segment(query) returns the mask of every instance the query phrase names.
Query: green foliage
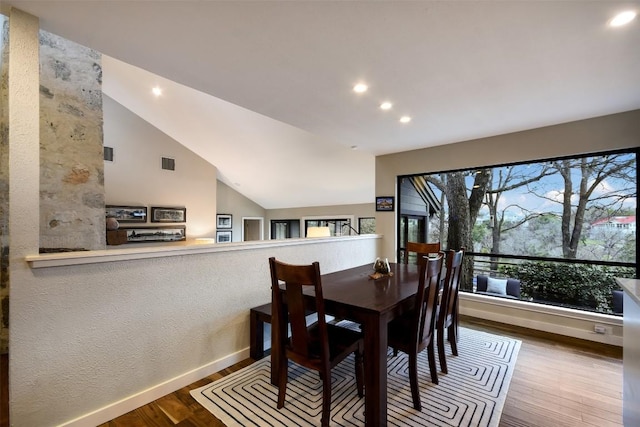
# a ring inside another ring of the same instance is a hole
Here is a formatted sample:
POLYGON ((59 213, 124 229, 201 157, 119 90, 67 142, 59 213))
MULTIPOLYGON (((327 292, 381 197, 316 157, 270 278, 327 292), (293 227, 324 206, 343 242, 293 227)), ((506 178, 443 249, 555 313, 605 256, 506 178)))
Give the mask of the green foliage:
POLYGON ((636 273, 634 268, 598 266, 582 264, 578 264, 543 262, 527 262, 523 264, 504 266, 499 269, 507 277, 518 278, 521 282, 521 298, 606 313, 612 313, 612 291, 619 288, 615 281, 615 277, 634 278, 636 273))
POLYGON ((487 226, 483 223, 476 223, 473 228, 472 233, 472 238, 474 242, 482 241, 487 236, 488 232, 487 226))

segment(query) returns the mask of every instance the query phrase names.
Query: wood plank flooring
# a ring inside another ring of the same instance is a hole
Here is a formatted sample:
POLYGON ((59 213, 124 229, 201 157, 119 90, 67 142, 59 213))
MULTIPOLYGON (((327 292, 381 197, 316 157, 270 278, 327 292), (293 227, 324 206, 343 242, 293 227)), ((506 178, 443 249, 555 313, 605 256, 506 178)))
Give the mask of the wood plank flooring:
MULTIPOLYGON (((597 427, 622 426, 622 348, 603 345, 470 318, 465 318, 460 322, 463 326, 520 339, 522 344, 503 411, 500 427, 562 427, 566 426, 597 427)), ((253 359, 248 359, 229 368, 212 375, 104 424, 98 427, 166 427, 179 426, 220 427, 225 426, 194 400, 189 394, 190 390, 207 384, 252 363, 253 359)))
POLYGON ((592 426, 597 427, 622 426, 622 348, 603 345, 544 333, 485 322, 478 323, 468 318, 468 326, 523 340, 500 423, 500 427, 540 426, 558 427, 567 426, 592 426))

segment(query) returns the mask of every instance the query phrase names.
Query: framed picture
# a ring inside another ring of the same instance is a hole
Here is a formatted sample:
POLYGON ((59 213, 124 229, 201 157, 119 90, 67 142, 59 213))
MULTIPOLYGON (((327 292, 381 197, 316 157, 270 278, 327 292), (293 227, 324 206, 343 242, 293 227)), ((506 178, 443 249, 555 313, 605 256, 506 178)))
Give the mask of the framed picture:
POLYGON ((106 217, 112 217, 116 219, 119 223, 145 223, 147 220, 147 206, 126 206, 110 205, 106 205, 105 208, 106 217))
POLYGON ((376 197, 376 211, 394 211, 394 197, 392 196, 385 196, 381 197, 376 197))
POLYGON ((217 217, 216 228, 219 229, 231 229, 232 227, 232 215, 230 214, 217 214, 216 219, 217 217))
POLYGON ((151 207, 151 222, 166 222, 179 223, 186 222, 186 208, 153 207, 151 207))
POLYGON ((156 242, 160 241, 167 242, 182 241, 186 239, 186 226, 163 226, 161 227, 147 227, 127 228, 123 228, 120 230, 126 230, 127 238, 127 243, 144 242, 156 242))
POLYGON ((224 230, 226 231, 217 231, 216 234, 216 242, 219 243, 227 243, 232 241, 232 231, 228 230, 224 230))

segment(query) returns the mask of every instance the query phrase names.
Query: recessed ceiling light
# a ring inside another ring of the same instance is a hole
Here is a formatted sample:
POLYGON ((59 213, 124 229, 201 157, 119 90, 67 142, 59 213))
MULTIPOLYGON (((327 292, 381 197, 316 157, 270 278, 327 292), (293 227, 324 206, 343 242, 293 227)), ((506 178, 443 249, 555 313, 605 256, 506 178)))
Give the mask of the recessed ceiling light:
POLYGON ((613 18, 609 23, 610 26, 615 27, 619 27, 627 24, 633 20, 637 15, 638 14, 634 11, 626 11, 620 13, 613 18))
POLYGON ((407 123, 411 121, 411 117, 407 116, 403 116, 398 120, 402 123, 407 123))
POLYGON ((357 93, 363 93, 367 91, 368 90, 368 86, 366 84, 362 83, 357 83, 353 88, 353 90, 357 93))
POLYGON ((392 108, 392 103, 388 102, 384 102, 380 104, 380 108, 383 110, 388 110, 392 108))
POLYGON ((157 97, 161 96, 162 94, 162 89, 159 87, 157 86, 152 89, 152 93, 157 97))

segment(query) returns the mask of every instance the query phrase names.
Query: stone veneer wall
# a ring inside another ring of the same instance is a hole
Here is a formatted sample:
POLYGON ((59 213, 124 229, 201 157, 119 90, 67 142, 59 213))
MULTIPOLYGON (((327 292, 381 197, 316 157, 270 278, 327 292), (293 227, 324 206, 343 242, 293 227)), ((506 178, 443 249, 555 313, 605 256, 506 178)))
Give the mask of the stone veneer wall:
POLYGON ((95 51, 44 31, 40 32, 40 250, 96 250, 105 248, 105 211, 103 143, 102 78, 101 54, 95 51))
POLYGON ((8 31, 9 21, 5 16, 0 14, 0 354, 8 353, 9 315, 9 271, 8 267, 9 257, 9 190, 8 175, 9 171, 8 162, 9 153, 8 128, 8 70, 9 48, 8 31))

